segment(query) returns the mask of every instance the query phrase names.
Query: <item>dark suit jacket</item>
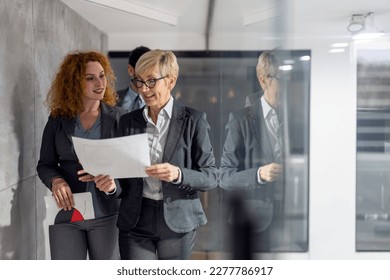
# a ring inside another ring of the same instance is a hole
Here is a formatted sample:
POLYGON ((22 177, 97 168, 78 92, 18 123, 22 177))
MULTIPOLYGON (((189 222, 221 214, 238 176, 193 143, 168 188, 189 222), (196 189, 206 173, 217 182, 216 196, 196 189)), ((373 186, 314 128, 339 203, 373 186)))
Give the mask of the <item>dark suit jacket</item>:
POLYGON ((245 103, 245 107, 248 107, 254 104, 257 100, 261 98, 263 94, 264 94, 262 90, 259 91, 246 96, 245 103))
MULTIPOLYGON (((206 120, 205 114, 174 101, 172 117, 162 160, 179 167, 182 173, 182 184, 175 184, 162 182, 162 188, 164 204, 164 215, 166 223, 173 231, 181 233, 188 232, 207 223, 207 220, 197 192, 209 190, 217 186, 217 171, 213 152, 208 133, 210 127, 206 120)), ((118 218, 118 228, 123 231, 128 231, 136 226, 141 209, 143 182, 142 178, 120 179, 120 187, 114 196, 122 198, 118 218)), ((145 133, 147 123, 143 116, 143 109, 139 109, 122 116, 120 123, 120 130, 121 136, 145 133)))
MULTIPOLYGON (((86 183, 79 181, 77 173, 82 167, 79 162, 73 146, 72 140, 75 124, 75 118, 67 119, 59 117, 56 118, 49 116, 48 120, 44 129, 40 154, 40 158, 38 162, 37 169, 38 175, 42 182, 51 190, 51 183, 54 177, 59 177, 64 178, 69 185, 73 193, 86 192, 86 183)), ((119 124, 119 118, 124 112, 123 108, 114 107, 101 103, 101 120, 102 124, 101 131, 101 138, 111 138, 116 135, 119 124)), ((105 214, 111 214, 117 211, 117 202, 107 199, 103 192, 97 192, 98 196, 98 200, 101 207, 105 214)))
POLYGON ((258 167, 275 162, 272 146, 264 118, 260 99, 257 99, 252 106, 246 107, 236 112, 231 113, 229 117, 229 121, 226 127, 226 139, 221 160, 220 177, 220 187, 227 190, 239 192, 243 196, 250 213, 254 214, 256 223, 256 228, 259 232, 265 230, 271 223, 273 212, 273 201, 274 183, 259 184, 257 180, 258 167))
POLYGON ((116 106, 121 107, 122 107, 124 99, 124 97, 125 97, 128 90, 128 88, 124 88, 126 89, 119 90, 117 91, 118 99, 116 106))

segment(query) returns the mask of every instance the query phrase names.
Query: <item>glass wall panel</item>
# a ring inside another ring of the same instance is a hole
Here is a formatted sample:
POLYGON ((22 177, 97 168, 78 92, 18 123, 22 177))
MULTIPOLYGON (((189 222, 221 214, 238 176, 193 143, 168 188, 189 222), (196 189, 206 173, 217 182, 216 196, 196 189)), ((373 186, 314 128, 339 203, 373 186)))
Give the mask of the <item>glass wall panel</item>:
POLYGON ((357 114, 357 180, 356 209, 356 251, 390 251, 390 78, 390 50, 372 49, 357 50, 357 103, 358 107, 357 114))
MULTIPOLYGON (((206 258, 246 258, 257 257, 250 253, 271 252, 306 252, 308 248, 308 210, 309 122, 309 101, 311 52, 307 50, 297 51, 273 50, 278 60, 278 79, 281 107, 279 118, 283 124, 282 128, 283 142, 282 175, 279 186, 280 190, 278 195, 269 195, 270 201, 278 201, 273 205, 272 230, 267 233, 267 249, 257 245, 262 242, 262 233, 253 236, 249 233, 258 221, 249 218, 256 217, 249 206, 253 204, 258 212, 271 210, 262 208, 258 201, 242 199, 252 192, 240 184, 235 191, 218 188, 200 195, 208 220, 207 225, 198 229, 194 253, 207 254, 206 258), (238 224, 232 223, 232 214, 235 211, 241 212, 238 224), (261 240, 256 239, 259 235, 261 240)), ((257 51, 175 51, 180 68, 179 77, 172 94, 175 99, 189 106, 206 112, 211 129, 210 134, 218 168, 220 167, 223 150, 227 135, 225 129, 229 121, 229 115, 250 105, 255 106, 263 93, 256 74, 256 67, 261 50, 257 51)), ((127 58, 127 53, 111 52, 110 56, 115 72, 123 72, 127 58)), ((118 77, 119 88, 123 88, 128 81, 124 81, 127 77, 118 77)), ((244 145, 261 136, 249 135, 250 139, 239 144, 244 145)), ((257 120, 254 125, 260 125, 257 120)), ((244 161, 249 159, 239 159, 244 161)))

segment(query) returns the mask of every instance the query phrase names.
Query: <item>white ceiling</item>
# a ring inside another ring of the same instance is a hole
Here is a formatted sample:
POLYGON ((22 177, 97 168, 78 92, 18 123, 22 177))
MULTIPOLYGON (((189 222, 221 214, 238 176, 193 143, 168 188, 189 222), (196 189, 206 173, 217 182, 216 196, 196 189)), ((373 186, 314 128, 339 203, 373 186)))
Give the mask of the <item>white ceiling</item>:
POLYGON ((346 29, 352 14, 374 12, 376 26, 386 32, 388 37, 390 30, 390 0, 329 0, 325 1, 311 0, 210 0, 96 0, 60 0, 107 35, 110 50, 128 50, 130 38, 137 38, 138 42, 132 44, 136 46, 142 43, 149 43, 155 40, 172 40, 180 35, 181 44, 199 49, 214 48, 207 44, 207 38, 211 39, 216 38, 222 34, 236 34, 233 40, 240 40, 241 36, 256 34, 256 39, 273 37, 282 35, 290 37, 316 37, 349 38, 350 35, 346 29), (213 14, 208 37, 206 28, 209 2, 214 2, 213 14), (119 5, 123 8, 130 7, 130 12, 125 12, 108 6, 119 5), (106 2, 105 6, 92 3, 93 1, 106 2), (159 20, 169 19, 171 24, 165 23, 159 20), (204 42, 196 44, 199 38, 203 38, 204 42), (172 26, 172 21, 178 24, 172 26))

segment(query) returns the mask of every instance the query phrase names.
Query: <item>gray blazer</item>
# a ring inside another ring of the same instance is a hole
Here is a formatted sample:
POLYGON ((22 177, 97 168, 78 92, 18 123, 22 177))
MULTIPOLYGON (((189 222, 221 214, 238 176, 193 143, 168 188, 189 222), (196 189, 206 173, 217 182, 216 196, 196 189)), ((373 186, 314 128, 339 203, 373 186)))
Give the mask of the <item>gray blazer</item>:
MULTIPOLYGON (((209 136, 209 126, 204 113, 188 107, 174 101, 172 117, 162 160, 179 167, 182 173, 182 183, 178 185, 162 181, 162 188, 164 204, 164 214, 165 220, 170 229, 179 233, 189 232, 200 226, 205 225, 207 220, 198 195, 198 191, 206 191, 217 187, 217 169, 215 165, 215 160, 209 136)), ((120 186, 115 195, 121 198, 117 227, 122 231, 128 231, 136 226, 141 210, 143 187, 143 178, 130 178, 128 179, 120 179, 120 186)), ((142 108, 123 115, 120 121, 120 132, 121 136, 138 134, 146 132, 146 121, 143 116, 142 108)))
POLYGON ((245 103, 245 107, 248 107, 254 104, 257 100, 261 98, 263 94, 264 94, 262 90, 259 91, 246 96, 245 103))
POLYGON ((259 167, 270 163, 275 162, 273 151, 268 132, 264 118, 260 99, 257 99, 252 106, 246 107, 236 112, 231 113, 229 117, 229 121, 226 127, 226 139, 221 160, 220 177, 220 187, 226 190, 239 192, 244 198, 245 204, 248 208, 249 212, 255 216, 256 226, 256 231, 263 231, 268 228, 272 220, 273 212, 273 203, 274 183, 259 184, 257 180, 257 172, 259 167))
MULTIPOLYGON (((39 159, 37 167, 37 173, 42 182, 51 190, 51 183, 53 178, 58 177, 64 178, 69 185, 73 193, 86 192, 86 183, 78 181, 77 171, 82 169, 73 147, 72 138, 75 125, 75 118, 68 119, 60 117, 55 117, 49 116, 48 120, 44 129, 39 159)), ((101 138, 111 138, 115 136, 119 125, 119 118, 124 112, 123 108, 114 107, 101 103, 101 138)), ((106 196, 101 192, 97 192, 99 204, 104 213, 108 215, 116 212, 118 208, 115 201, 107 200, 106 196)))

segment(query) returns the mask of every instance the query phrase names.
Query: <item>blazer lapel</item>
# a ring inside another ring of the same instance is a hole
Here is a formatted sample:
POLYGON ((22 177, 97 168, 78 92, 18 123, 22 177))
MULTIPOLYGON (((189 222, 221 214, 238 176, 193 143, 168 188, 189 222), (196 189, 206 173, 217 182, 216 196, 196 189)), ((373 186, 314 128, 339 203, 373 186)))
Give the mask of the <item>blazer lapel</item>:
POLYGON ((147 121, 145 119, 143 114, 143 110, 137 110, 132 112, 133 115, 132 116, 130 123, 129 122, 130 135, 143 133, 147 133, 146 132, 147 121))
POLYGON ((75 126, 75 119, 73 118, 69 119, 65 118, 61 118, 61 121, 63 129, 67 137, 72 144, 72 138, 71 138, 73 134, 75 126))
POLYGON ((185 111, 184 106, 176 101, 174 101, 173 108, 172 117, 165 147, 164 149, 163 162, 170 162, 175 151, 180 138, 182 137, 182 133, 183 127, 185 123, 185 111))
POLYGON ((101 139, 110 138, 111 136, 112 127, 114 126, 115 122, 115 113, 112 108, 106 105, 105 103, 101 102, 101 139))
POLYGON ((261 151, 266 161, 270 162, 274 162, 273 148, 269 139, 268 131, 266 125, 263 115, 260 98, 252 107, 251 105, 250 116, 251 114, 250 120, 251 126, 261 151))

